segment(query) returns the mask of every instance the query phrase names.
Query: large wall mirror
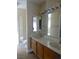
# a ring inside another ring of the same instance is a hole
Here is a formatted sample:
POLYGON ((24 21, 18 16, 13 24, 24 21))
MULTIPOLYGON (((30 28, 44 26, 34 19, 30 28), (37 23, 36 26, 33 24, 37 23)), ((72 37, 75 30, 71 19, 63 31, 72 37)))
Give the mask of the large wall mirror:
POLYGON ((61 25, 61 11, 59 7, 58 9, 52 10, 53 11, 49 10, 44 14, 42 14, 42 34, 45 35, 52 36, 58 38, 60 38, 61 34, 60 30, 61 32, 61 27, 60 29, 61 25))
POLYGON ((39 32, 40 31, 42 36, 45 36, 46 35, 58 38, 60 38, 61 34, 60 30, 61 32, 61 12, 60 8, 56 9, 53 9, 55 10, 51 9, 48 10, 44 13, 40 15, 42 16, 39 16, 33 17, 33 32, 39 32))

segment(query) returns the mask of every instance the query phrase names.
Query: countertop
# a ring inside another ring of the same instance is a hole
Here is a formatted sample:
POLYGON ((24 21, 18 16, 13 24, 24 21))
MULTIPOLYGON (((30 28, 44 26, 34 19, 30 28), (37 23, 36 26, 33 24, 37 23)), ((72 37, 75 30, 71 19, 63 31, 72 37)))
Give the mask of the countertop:
POLYGON ((54 43, 56 42, 54 41, 58 39, 54 38, 53 37, 54 40, 48 39, 43 38, 38 36, 39 37, 34 36, 36 37, 32 36, 32 40, 33 39, 38 42, 47 47, 53 51, 59 54, 61 54, 61 47, 59 46, 62 46, 58 43, 54 43))

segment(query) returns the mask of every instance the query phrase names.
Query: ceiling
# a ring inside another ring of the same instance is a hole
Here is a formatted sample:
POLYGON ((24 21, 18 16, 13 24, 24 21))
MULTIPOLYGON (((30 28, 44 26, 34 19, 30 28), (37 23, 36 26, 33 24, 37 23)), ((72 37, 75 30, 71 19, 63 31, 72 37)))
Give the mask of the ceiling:
POLYGON ((44 0, 17 0, 17 4, 18 8, 26 8, 27 3, 26 5, 27 1, 28 1, 34 4, 40 4, 46 1, 44 0))
POLYGON ((24 4, 28 1, 32 3, 39 4, 43 3, 44 2, 46 1, 44 0, 17 0, 17 4, 19 5, 20 4, 24 4))
POLYGON ((31 2, 36 4, 40 4, 46 1, 44 0, 28 0, 31 2))
MULTIPOLYGON (((39 5, 44 3, 46 0, 17 0, 17 5, 20 9, 20 6, 22 8, 26 8, 27 4, 27 2, 28 2, 39 5)), ((57 0, 59 2, 62 0, 57 0)))

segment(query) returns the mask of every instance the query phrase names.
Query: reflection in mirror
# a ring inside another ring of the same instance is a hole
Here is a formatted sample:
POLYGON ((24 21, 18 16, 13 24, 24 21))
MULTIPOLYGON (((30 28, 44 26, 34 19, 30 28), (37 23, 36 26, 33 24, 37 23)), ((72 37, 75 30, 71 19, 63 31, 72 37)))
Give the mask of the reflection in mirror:
POLYGON ((37 17, 33 17, 33 31, 36 32, 37 30, 37 17))
POLYGON ((36 32, 39 31, 37 32, 41 31, 42 27, 41 28, 42 24, 41 16, 36 16, 34 17, 33 18, 33 32, 36 32))
POLYGON ((60 28, 61 24, 61 9, 60 8, 56 9, 52 11, 48 10, 50 11, 42 15, 42 30, 41 31, 43 36, 47 35, 45 36, 51 36, 58 39, 62 39, 60 38, 61 34, 60 30, 61 32, 61 26, 60 28))
POLYGON ((48 31, 47 35, 52 35, 50 34, 51 28, 51 20, 52 14, 50 12, 48 15, 48 31))
POLYGON ((40 31, 42 29, 41 25, 42 27, 42 20, 40 18, 39 23, 39 27, 40 31))

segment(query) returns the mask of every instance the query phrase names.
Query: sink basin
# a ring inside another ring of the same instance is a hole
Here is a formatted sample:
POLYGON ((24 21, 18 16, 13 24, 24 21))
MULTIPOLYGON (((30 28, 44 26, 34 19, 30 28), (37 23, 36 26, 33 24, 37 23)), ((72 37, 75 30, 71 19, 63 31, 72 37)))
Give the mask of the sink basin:
POLYGON ((55 42, 50 42, 49 45, 59 50, 61 49, 61 45, 55 42))

